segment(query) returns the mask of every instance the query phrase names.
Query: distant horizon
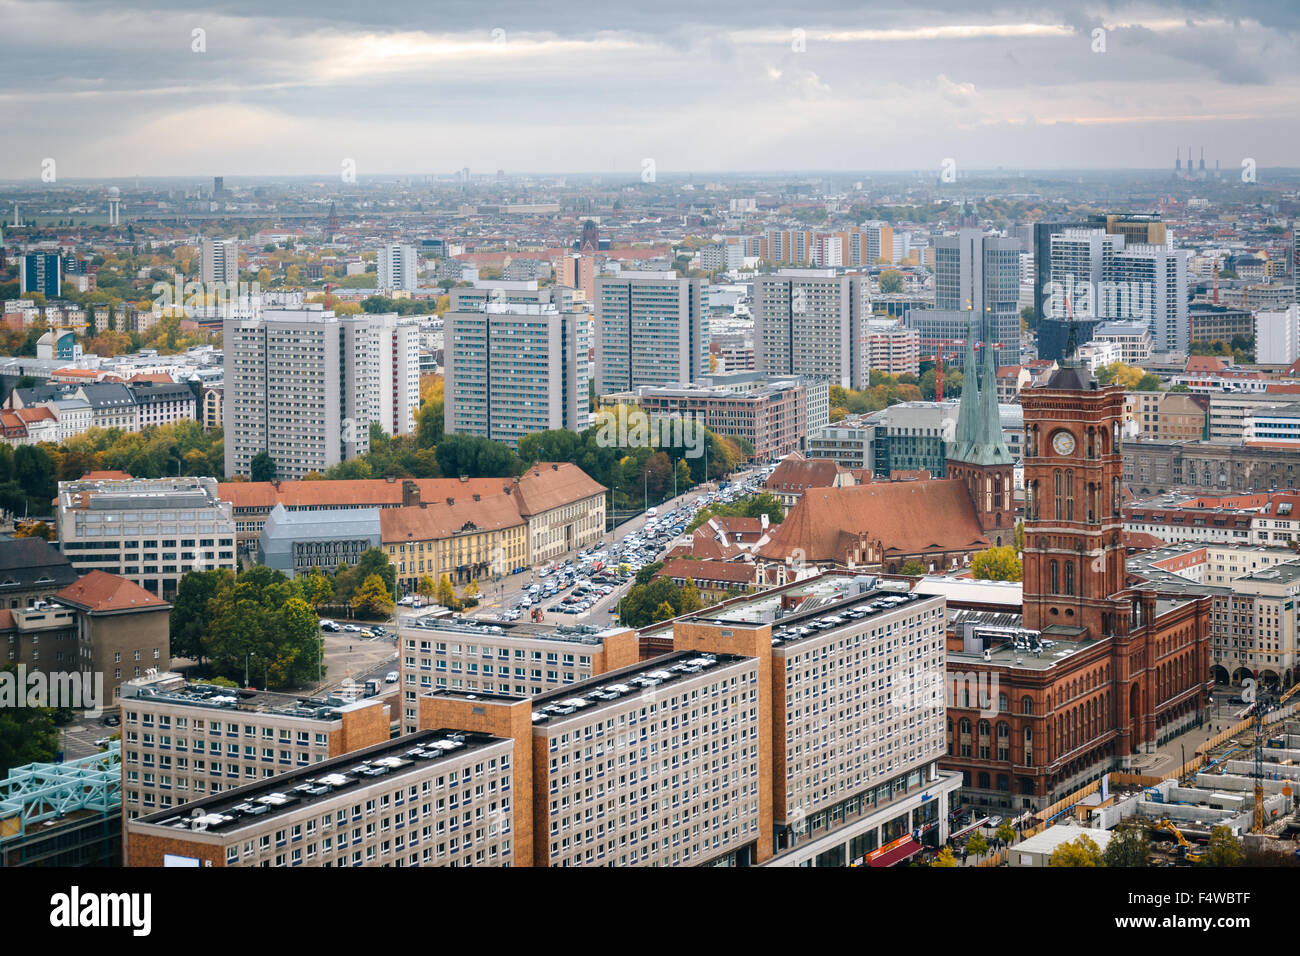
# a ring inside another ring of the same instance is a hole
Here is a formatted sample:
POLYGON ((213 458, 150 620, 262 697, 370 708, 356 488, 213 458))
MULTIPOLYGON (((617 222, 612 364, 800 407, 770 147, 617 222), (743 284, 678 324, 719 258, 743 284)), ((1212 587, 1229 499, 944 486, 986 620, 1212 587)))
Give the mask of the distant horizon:
MULTIPOLYGON (((0 186, 48 186, 52 192, 62 187, 142 182, 192 181, 210 184, 213 177, 222 177, 228 186, 239 181, 259 180, 270 183, 292 181, 319 182, 346 187, 408 179, 417 181, 431 176, 435 182, 454 182, 459 170, 442 172, 356 172, 356 182, 342 182, 336 173, 178 173, 102 176, 60 176, 54 183, 44 183, 39 175, 23 178, 0 178, 0 186)), ((1171 167, 973 167, 960 171, 956 181, 935 184, 946 190, 959 190, 962 183, 988 180, 1080 175, 1099 176, 1110 174, 1154 178, 1167 177, 1172 183, 1240 185, 1240 167, 1219 167, 1220 178, 1213 177, 1215 169, 1208 161, 1204 171, 1209 175, 1205 180, 1176 178, 1176 170, 1171 167)), ((686 182, 709 177, 889 177, 893 179, 939 180, 940 166, 931 171, 912 168, 886 169, 823 168, 819 169, 656 169, 656 181, 646 185, 662 185, 665 180, 686 182)), ((641 182, 638 170, 501 170, 506 179, 572 177, 603 178, 641 182)), ((488 184, 496 177, 498 168, 484 166, 478 171, 470 167, 471 182, 478 177, 488 184)), ((1300 176, 1300 166, 1275 166, 1257 165, 1256 170, 1300 176)))

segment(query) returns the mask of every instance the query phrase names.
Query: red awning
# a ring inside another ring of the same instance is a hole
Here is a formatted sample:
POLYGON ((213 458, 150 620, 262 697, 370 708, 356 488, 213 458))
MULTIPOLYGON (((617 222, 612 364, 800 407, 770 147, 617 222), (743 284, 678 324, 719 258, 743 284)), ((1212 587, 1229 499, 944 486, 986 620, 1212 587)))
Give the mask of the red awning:
POLYGON ((871 867, 887 867, 895 865, 908 859, 920 851, 921 847, 915 840, 908 837, 907 841, 870 860, 868 864, 871 867))

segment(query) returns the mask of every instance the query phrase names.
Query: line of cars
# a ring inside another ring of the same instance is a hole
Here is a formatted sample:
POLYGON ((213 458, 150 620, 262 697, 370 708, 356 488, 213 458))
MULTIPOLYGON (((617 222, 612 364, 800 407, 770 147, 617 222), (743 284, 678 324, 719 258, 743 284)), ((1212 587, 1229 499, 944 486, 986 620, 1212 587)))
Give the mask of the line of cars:
MULTIPOLYGON (((742 480, 726 485, 718 490, 699 495, 662 514, 655 508, 647 509, 647 522, 640 530, 627 533, 620 541, 609 545, 597 544, 580 552, 577 559, 538 569, 539 582, 532 584, 516 603, 501 613, 499 621, 515 621, 539 608, 548 613, 578 615, 589 611, 601 598, 606 597, 643 567, 658 560, 701 509, 717 503, 730 503, 758 492, 761 482, 776 466, 772 465, 742 480), (565 591, 571 593, 547 605, 565 591)), ((617 615, 618 607, 608 609, 611 616, 617 615)))
POLYGON ((376 638, 388 636, 387 628, 379 625, 372 625, 362 626, 350 623, 341 624, 329 619, 320 619, 320 629, 325 632, 334 633, 354 633, 363 638, 376 638))

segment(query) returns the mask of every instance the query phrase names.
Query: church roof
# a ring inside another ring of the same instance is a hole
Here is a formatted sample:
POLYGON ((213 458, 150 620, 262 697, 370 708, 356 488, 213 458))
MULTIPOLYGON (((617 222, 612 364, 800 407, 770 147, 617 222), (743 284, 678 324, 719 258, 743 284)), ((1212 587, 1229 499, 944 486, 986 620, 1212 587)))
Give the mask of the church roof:
POLYGON ((769 540, 757 549, 760 556, 781 561, 801 548, 805 560, 815 562, 842 560, 847 548, 860 536, 872 543, 879 541, 886 556, 983 549, 989 546, 964 482, 946 479, 932 479, 927 481, 881 482, 861 486, 808 489, 783 522, 771 528, 769 540))
POLYGON ((965 374, 954 443, 948 454, 950 460, 979 465, 1011 465, 1013 458, 1003 439, 997 400, 997 371, 992 338, 988 329, 981 327, 981 336, 983 344, 982 361, 977 369, 974 347, 975 329, 971 329, 968 333, 965 362, 965 374))

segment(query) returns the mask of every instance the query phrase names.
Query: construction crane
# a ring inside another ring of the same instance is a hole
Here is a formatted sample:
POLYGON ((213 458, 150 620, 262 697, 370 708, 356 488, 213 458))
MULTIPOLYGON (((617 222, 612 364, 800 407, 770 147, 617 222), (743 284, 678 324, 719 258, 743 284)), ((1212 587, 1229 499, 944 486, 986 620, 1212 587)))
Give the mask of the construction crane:
POLYGON ((1156 831, 1164 831, 1172 834, 1180 846, 1180 855, 1189 863, 1200 863, 1201 855, 1186 838, 1171 820, 1165 819, 1152 825, 1151 830, 1156 831))
POLYGON ((1264 715, 1275 708, 1280 707, 1300 691, 1300 683, 1285 692, 1274 702, 1270 701, 1271 690, 1266 687, 1261 688, 1253 708, 1255 736, 1254 769, 1255 786, 1254 791, 1254 814, 1252 832, 1259 834, 1264 833, 1265 825, 1264 798, 1264 715))

